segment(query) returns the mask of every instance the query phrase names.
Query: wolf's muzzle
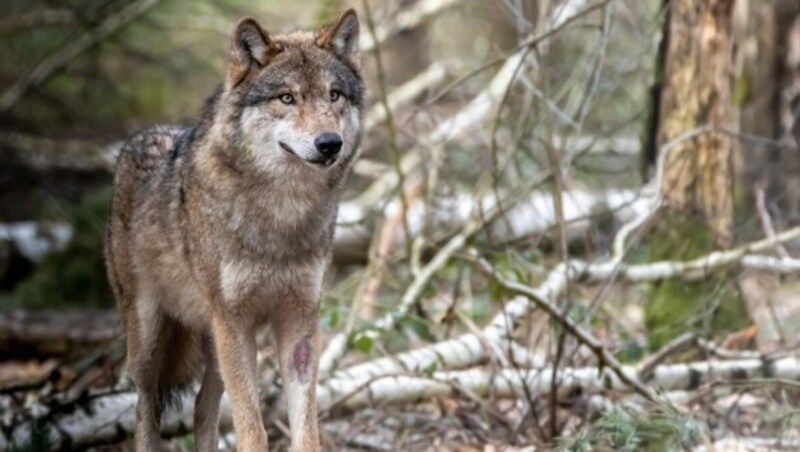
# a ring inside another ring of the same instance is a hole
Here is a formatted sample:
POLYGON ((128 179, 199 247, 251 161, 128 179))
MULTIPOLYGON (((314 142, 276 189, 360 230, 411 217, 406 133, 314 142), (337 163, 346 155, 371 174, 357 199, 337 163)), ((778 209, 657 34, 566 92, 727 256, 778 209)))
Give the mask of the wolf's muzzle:
POLYGON ((338 154, 342 148, 343 142, 342 137, 337 133, 325 132, 318 136, 315 140, 314 144, 318 152, 324 156, 329 158, 338 154))
MULTIPOLYGON (((327 167, 332 165, 337 159, 338 150, 330 155, 324 155, 318 149, 318 152, 322 158, 306 158, 301 156, 294 151, 290 146, 283 142, 278 142, 279 145, 283 150, 297 158, 305 161, 311 164, 319 166, 327 167)), ((338 147, 341 148, 341 143, 338 147)))

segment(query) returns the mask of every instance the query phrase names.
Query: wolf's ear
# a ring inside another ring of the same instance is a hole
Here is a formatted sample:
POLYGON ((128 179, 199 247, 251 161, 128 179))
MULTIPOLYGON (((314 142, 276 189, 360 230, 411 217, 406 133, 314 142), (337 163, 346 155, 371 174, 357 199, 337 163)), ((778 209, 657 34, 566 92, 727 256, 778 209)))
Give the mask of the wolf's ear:
POLYGON ((272 55, 276 54, 280 49, 270 41, 268 34, 263 30, 256 20, 250 17, 246 17, 239 21, 232 36, 226 83, 227 88, 232 88, 239 84, 251 70, 264 67, 272 55))
POLYGON ((319 47, 325 48, 330 50, 339 57, 348 61, 358 67, 359 65, 359 50, 358 46, 359 36, 359 22, 355 10, 351 8, 344 12, 334 23, 323 28, 319 33, 316 42, 319 47))

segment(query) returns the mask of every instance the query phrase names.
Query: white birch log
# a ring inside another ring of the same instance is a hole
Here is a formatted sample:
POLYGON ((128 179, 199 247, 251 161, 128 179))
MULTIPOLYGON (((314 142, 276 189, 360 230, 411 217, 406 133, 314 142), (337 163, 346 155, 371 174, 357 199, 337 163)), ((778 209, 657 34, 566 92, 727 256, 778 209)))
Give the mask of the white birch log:
POLYGON ((765 452, 795 450, 800 450, 800 438, 794 437, 779 437, 775 438, 755 437, 744 437, 730 438, 718 440, 709 446, 703 445, 694 448, 692 452, 765 452))
MULTIPOLYGON (((348 378, 332 378, 319 384, 317 390, 318 402, 321 410, 332 408, 352 410, 367 406, 391 403, 407 403, 439 396, 457 395, 460 388, 478 396, 509 397, 526 397, 527 392, 536 396, 550 391, 552 373, 550 367, 538 369, 502 369, 494 372, 480 367, 462 371, 434 371, 431 376, 386 374, 359 380, 348 378)), ((55 447, 81 448, 112 441, 130 434, 133 428, 136 395, 132 392, 105 395, 90 401, 87 405, 59 414, 49 413, 42 408, 33 416, 49 421, 49 431, 55 447)), ((766 358, 725 361, 707 361, 657 366, 648 382, 650 386, 669 391, 692 390, 712 382, 739 382, 757 378, 767 378, 800 381, 800 360, 794 356, 771 360, 766 358)), ((588 394, 610 390, 625 392, 631 389, 608 370, 600 371, 595 367, 561 369, 557 375, 560 393, 566 394, 579 389, 588 394)), ((162 423, 162 433, 169 435, 192 430, 192 394, 184 396, 182 409, 168 414, 162 423)), ((0 449, 7 449, 12 445, 26 444, 30 438, 30 425, 24 423, 14 427, 10 438, 0 434, 0 449)), ((229 420, 229 405, 226 397, 223 401, 223 420, 229 420)), ((624 366, 623 371, 633 377, 638 373, 636 366, 624 366)))
POLYGON ((775 271, 781 273, 795 273, 800 270, 800 259, 780 258, 756 254, 770 249, 778 245, 800 237, 800 227, 795 227, 775 235, 775 236, 725 251, 717 251, 690 261, 664 261, 633 265, 614 261, 591 264, 578 260, 570 261, 570 265, 576 273, 576 276, 585 278, 591 281, 604 281, 612 277, 629 282, 645 282, 672 278, 693 279, 703 278, 720 268, 737 264, 750 268, 775 271))
MULTIPOLYGON (((567 230, 571 241, 581 240, 592 224, 593 216, 600 212, 612 214, 617 222, 624 223, 650 209, 654 199, 635 190, 611 190, 599 192, 575 188, 562 195, 565 220, 569 223, 567 230)), ((487 227, 495 240, 504 242, 544 233, 557 224, 551 192, 532 192, 527 198, 508 208, 503 216, 491 222, 487 227)), ((468 194, 460 194, 455 196, 438 198, 433 209, 421 200, 409 206, 407 221, 411 237, 422 233, 426 221, 435 231, 452 231, 462 227, 479 207, 484 212, 491 210, 497 203, 496 195, 489 195, 478 201, 468 194)), ((365 258, 372 235, 369 218, 375 214, 374 204, 363 204, 362 199, 343 201, 340 207, 333 249, 336 262, 365 258)), ((385 215, 397 208, 398 201, 392 201, 377 215, 385 215)), ((397 247, 402 248, 405 238, 404 231, 398 231, 395 241, 397 247)))
MULTIPOLYGON (((459 371, 447 371, 433 372, 431 376, 420 376, 389 374, 358 380, 347 378, 332 378, 319 384, 317 392, 320 408, 325 409, 335 405, 351 409, 357 409, 365 406, 389 403, 411 402, 428 398, 456 394, 459 387, 479 396, 492 395, 496 397, 525 397, 526 392, 534 395, 550 392, 552 374, 550 366, 539 369, 503 369, 495 373, 482 368, 459 371)), ((648 382, 649 386, 669 390, 693 390, 710 382, 741 381, 756 378, 773 378, 800 381, 800 360, 794 357, 776 359, 753 359, 733 361, 708 361, 657 366, 648 382)), ((557 376, 560 392, 567 394, 579 389, 586 393, 600 392, 608 389, 625 392, 632 389, 607 368, 600 373, 596 367, 562 369, 557 376)), ((632 378, 636 378, 637 370, 636 366, 623 366, 623 371, 632 378)))
MULTIPOLYGON (((32 407, 30 411, 45 421, 50 443, 53 449, 80 449, 93 445, 112 442, 123 439, 133 433, 135 420, 136 393, 130 392, 108 394, 92 398, 68 411, 62 413, 52 412, 45 406, 32 407)), ((181 398, 181 409, 167 412, 162 420, 161 429, 163 435, 176 435, 191 430, 193 422, 193 394, 189 394, 181 398)), ((14 446, 23 446, 31 440, 31 423, 22 423, 13 429, 10 438, 0 435, 0 450, 7 450, 14 446)))

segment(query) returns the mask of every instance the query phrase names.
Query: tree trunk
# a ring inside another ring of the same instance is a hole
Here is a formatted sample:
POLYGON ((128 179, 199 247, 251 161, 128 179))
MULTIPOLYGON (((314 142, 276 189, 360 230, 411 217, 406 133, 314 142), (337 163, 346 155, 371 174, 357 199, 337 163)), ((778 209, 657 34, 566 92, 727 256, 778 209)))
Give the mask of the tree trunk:
MULTIPOLYGON (((733 102, 734 51, 733 25, 735 0, 668 0, 662 56, 658 64, 661 90, 652 97, 659 102, 654 113, 658 121, 651 131, 659 153, 657 161, 664 161, 660 189, 667 206, 658 225, 644 240, 650 259, 692 259, 712 248, 727 249, 733 245, 735 139, 730 132, 738 129, 736 112, 733 102)), ((746 327, 749 321, 745 305, 732 275, 723 272, 702 280, 687 282, 666 281, 652 285, 648 290, 648 302, 645 307, 645 319, 650 349, 656 349, 688 329, 702 335, 716 335, 746 327)))
POLYGON ((734 110, 732 102, 732 82, 733 54, 732 21, 735 0, 671 0, 667 27, 669 31, 663 87, 660 104, 658 138, 660 149, 675 139, 675 144, 665 157, 665 167, 661 190, 669 204, 676 209, 702 212, 717 247, 729 248, 733 242, 733 154, 734 142, 730 136, 717 130, 699 134, 689 139, 681 139, 682 136, 700 127, 734 129, 734 110))

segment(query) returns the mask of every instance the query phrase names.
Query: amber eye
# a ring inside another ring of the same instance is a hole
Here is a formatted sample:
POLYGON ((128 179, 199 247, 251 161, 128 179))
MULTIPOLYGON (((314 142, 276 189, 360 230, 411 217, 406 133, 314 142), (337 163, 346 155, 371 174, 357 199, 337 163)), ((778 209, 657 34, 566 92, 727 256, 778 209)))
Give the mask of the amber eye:
POLYGON ((336 102, 341 96, 341 92, 337 90, 332 90, 330 93, 330 98, 331 102, 336 102))
POLYGON ((283 103, 289 105, 296 103, 294 98, 291 94, 287 93, 286 93, 279 96, 279 100, 283 103))

